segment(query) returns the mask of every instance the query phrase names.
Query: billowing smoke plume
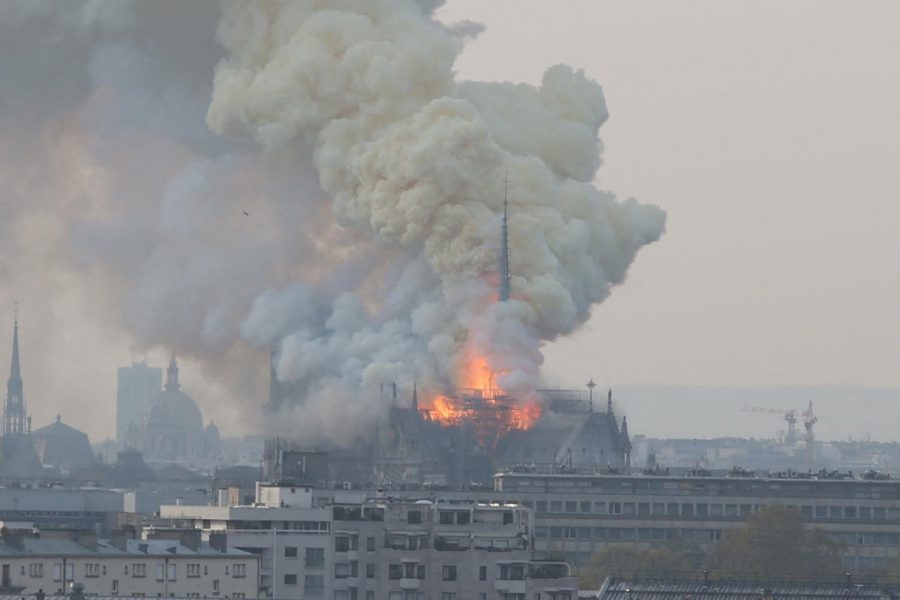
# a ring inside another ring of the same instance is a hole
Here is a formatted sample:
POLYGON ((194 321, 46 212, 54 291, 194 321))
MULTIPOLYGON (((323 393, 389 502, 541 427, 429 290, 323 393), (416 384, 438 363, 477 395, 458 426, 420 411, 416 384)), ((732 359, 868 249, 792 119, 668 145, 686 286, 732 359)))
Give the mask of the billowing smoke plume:
MULTIPOLYGON (((74 1, 0 3, 0 51, 7 40, 17 52, 5 52, 0 89, 0 179, 9 192, 2 201, 10 217, 0 222, 3 256, 21 254, 79 288, 76 301, 109 331, 126 330, 137 348, 163 347, 200 361, 211 379, 258 400, 242 402, 248 416, 259 412, 269 350, 274 348, 277 376, 296 392, 299 401, 273 419, 288 433, 314 440, 348 441, 364 433, 383 410, 377 390, 383 381, 433 391, 464 384, 473 357, 483 357, 497 374, 497 384, 525 398, 538 384, 542 343, 573 331, 624 277, 638 249, 662 235, 665 215, 657 208, 617 199, 591 185, 602 149, 596 132, 608 116, 600 86, 566 66, 551 67, 538 86, 455 81, 453 65, 467 35, 478 33, 477 25, 443 26, 432 18, 435 0, 337 0, 301 2, 231 2, 221 5, 163 0, 128 2, 74 1), (507 179, 513 299, 496 303, 501 213, 507 179), (49 47, 33 42, 53 30, 49 47)), ((0 271, 14 279, 25 271, 1 258, 0 271)))
POLYGON ((383 381, 451 386, 462 382, 473 355, 485 357, 505 390, 524 395, 538 387, 542 343, 572 331, 589 317, 591 306, 605 298, 614 284, 621 282, 638 249, 660 237, 664 223, 662 211, 630 201, 621 203, 590 185, 599 163, 598 129, 608 116, 600 86, 565 65, 548 69, 539 86, 455 82, 453 68, 461 39, 432 19, 428 8, 412 0, 347 0, 300 3, 238 2, 227 5, 218 33, 230 56, 218 66, 207 121, 216 133, 249 136, 274 149, 299 143, 312 147, 315 167, 336 221, 366 243, 367 267, 350 290, 334 299, 296 285, 259 296, 242 330, 246 338, 264 345, 279 344, 278 377, 305 384, 304 415, 317 431, 342 431, 371 402, 375 388, 383 381), (512 300, 496 303, 500 217, 507 177, 509 182, 512 300))

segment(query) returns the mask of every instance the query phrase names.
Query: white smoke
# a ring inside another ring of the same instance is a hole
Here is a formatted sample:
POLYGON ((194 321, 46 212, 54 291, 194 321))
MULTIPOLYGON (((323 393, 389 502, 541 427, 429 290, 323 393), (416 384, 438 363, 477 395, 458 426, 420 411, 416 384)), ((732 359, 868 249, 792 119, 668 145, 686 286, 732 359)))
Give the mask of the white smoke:
POLYGON ((460 48, 460 35, 434 21, 428 9, 410 0, 348 0, 298 3, 260 2, 227 4, 218 34, 230 55, 218 66, 207 121, 218 134, 252 137, 271 149, 305 143, 313 147, 315 167, 336 221, 367 243, 371 270, 340 296, 315 298, 294 286, 260 295, 242 331, 249 341, 281 344, 276 366, 279 379, 301 382, 304 394, 300 417, 290 423, 304 435, 323 434, 331 438, 358 435, 366 421, 352 416, 371 414, 376 387, 386 380, 448 387, 461 382, 472 353, 486 357, 503 388, 525 394, 538 386, 542 343, 573 331, 623 278, 638 249, 662 235, 665 217, 659 209, 629 200, 622 204, 590 183, 598 167, 601 147, 596 131, 608 117, 600 85, 562 65, 547 70, 540 86, 456 82, 452 68, 460 48), (501 212, 505 178, 509 179, 512 301, 494 302, 501 212))
MULTIPOLYGON (((274 346, 277 375, 302 397, 297 409, 277 416, 277 426, 293 435, 344 442, 366 434, 383 410, 378 386, 395 381, 407 392, 415 380, 426 393, 460 384, 473 354, 483 355, 500 375, 498 384, 523 395, 539 381, 542 343, 575 330, 624 277, 638 249, 662 235, 665 215, 657 208, 617 199, 591 185, 602 151, 597 131, 607 117, 601 86, 566 66, 551 67, 539 86, 457 82, 452 68, 465 40, 481 31, 474 23, 443 26, 431 16, 440 0, 235 1, 222 4, 131 0, 0 0, 0 179, 4 217, 0 222, 0 272, 11 289, 26 289, 43 303, 47 331, 70 330, 99 356, 96 330, 106 332, 111 345, 122 344, 124 330, 136 349, 164 348, 196 361, 230 401, 204 406, 237 414, 232 423, 251 423, 265 397, 266 359, 274 346), (512 301, 495 303, 504 181, 509 178, 512 301)), ((65 377, 52 392, 107 407, 111 400, 94 396, 95 373, 113 372, 106 363, 94 366, 74 395, 65 377)), ((56 376, 65 360, 47 352, 48 367, 56 376)), ((44 346, 50 349, 59 338, 48 334, 44 346)))

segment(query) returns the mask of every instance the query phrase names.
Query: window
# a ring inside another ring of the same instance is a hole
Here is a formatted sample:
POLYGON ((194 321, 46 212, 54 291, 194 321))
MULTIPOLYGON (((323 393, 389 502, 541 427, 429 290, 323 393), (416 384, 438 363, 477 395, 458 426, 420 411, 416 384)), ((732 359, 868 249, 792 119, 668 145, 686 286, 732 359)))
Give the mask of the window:
POLYGON ((283 579, 285 586, 297 586, 297 574, 284 574, 283 579))
POLYGON ((621 507, 621 503, 617 502, 610 502, 608 505, 609 509, 609 513, 614 515, 621 514, 622 510, 621 507))
POLYGON ((565 504, 565 512, 568 513, 573 513, 577 512, 577 502, 573 501, 566 501, 565 504))
POLYGON ((371 590, 370 590, 366 592, 366 600, 375 600, 375 592, 371 590))
POLYGON ((43 577, 43 563, 30 563, 28 567, 28 573, 30 577, 39 578, 43 577))
POLYGON ((591 513, 592 511, 592 503, 589 501, 581 501, 580 504, 580 509, 579 509, 581 513, 591 513))
POLYGON ((239 563, 233 565, 233 578, 246 578, 246 564, 239 563))
POLYGON ((146 564, 142 563, 134 563, 132 566, 132 576, 135 578, 141 578, 146 577, 146 564))
POLYGON ((439 516, 439 520, 440 524, 445 525, 452 525, 454 522, 454 514, 450 511, 440 511, 439 516))
POLYGON ((304 595, 311 597, 320 597, 324 595, 324 575, 305 575, 304 580, 304 595))
POLYGON ((422 512, 417 510, 410 510, 407 514, 407 522, 410 524, 422 524, 422 512))
POLYGON ((562 501, 550 501, 550 512, 558 514, 563 512, 563 505, 562 501))
POLYGON ((350 548, 350 540, 349 536, 337 536, 335 539, 335 552, 348 552, 350 548))
POLYGON ((324 548, 309 547, 305 549, 305 567, 323 567, 325 558, 324 552, 324 548))
POLYGON ((402 565, 398 564, 389 564, 388 569, 388 578, 391 580, 398 580, 402 578, 403 570, 402 565))
POLYGON ((111 585, 111 595, 112 593, 114 595, 118 593, 118 584, 119 584, 118 580, 112 580, 111 585))
POLYGON ((375 549, 376 538, 374 537, 368 537, 367 540, 367 551, 374 551, 375 549))
POLYGON ((100 573, 100 567, 99 563, 85 563, 85 578, 94 578, 99 577, 100 573))
POLYGON ((201 573, 200 568, 200 563, 189 563, 186 567, 186 576, 189 578, 193 578, 200 577, 201 573))
POLYGON ((298 554, 298 548, 295 546, 286 546, 284 549, 284 558, 297 558, 298 554))
POLYGON ((176 569, 177 565, 175 563, 172 563, 168 564, 168 571, 167 576, 169 581, 175 581, 176 579, 176 569))
POLYGON ((468 525, 470 522, 470 513, 466 511, 467 512, 457 512, 457 525, 468 525))
POLYGON ((212 583, 213 583, 213 593, 214 595, 218 595, 220 590, 219 580, 215 579, 212 583))
POLYGON ((524 580, 525 576, 525 569, 524 565, 518 564, 500 564, 500 575, 499 579, 504 581, 511 580, 524 580))
POLYGON ((479 567, 479 580, 484 581, 487 579, 487 567, 483 565, 479 567))
POLYGON ((442 569, 442 581, 457 581, 457 567, 454 565, 444 565, 442 569))
POLYGON ((457 594, 454 592, 442 592, 441 599, 442 600, 457 600, 457 594))
POLYGON ((374 563, 367 563, 366 568, 366 577, 370 579, 376 578, 375 577, 375 568, 376 568, 374 563))
POLYGON ((341 579, 349 577, 350 573, 350 567, 348 563, 335 563, 335 579, 341 579))

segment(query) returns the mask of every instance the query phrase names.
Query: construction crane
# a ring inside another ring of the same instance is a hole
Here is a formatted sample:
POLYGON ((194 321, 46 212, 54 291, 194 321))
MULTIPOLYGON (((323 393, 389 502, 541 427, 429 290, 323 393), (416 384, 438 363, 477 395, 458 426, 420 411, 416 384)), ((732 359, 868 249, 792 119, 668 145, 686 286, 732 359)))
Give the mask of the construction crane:
POLYGON ((798 411, 793 409, 785 411, 784 419, 787 423, 788 430, 785 439, 785 443, 789 445, 794 445, 797 441, 797 437, 796 426, 798 418, 798 411))
POLYGON ((812 402, 810 400, 807 411, 803 412, 802 414, 804 418, 803 424, 806 432, 805 441, 807 456, 807 462, 810 469, 814 466, 815 459, 814 442, 815 441, 813 428, 819 419, 814 415, 812 402))
POLYGON ((801 412, 795 409, 789 409, 768 407, 750 406, 745 406, 742 411, 747 412, 765 414, 781 414, 787 425, 787 431, 784 438, 784 443, 792 447, 799 439, 797 432, 797 425, 801 412))

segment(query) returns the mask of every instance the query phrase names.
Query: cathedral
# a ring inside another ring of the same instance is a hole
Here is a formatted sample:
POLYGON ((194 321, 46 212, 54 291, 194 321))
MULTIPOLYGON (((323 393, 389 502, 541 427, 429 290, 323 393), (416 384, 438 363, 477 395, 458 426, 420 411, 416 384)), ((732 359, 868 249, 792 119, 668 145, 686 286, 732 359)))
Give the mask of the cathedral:
POLYGON ((14 323, 10 373, 7 383, 7 394, 2 416, 2 437, 0 441, 0 478, 13 480, 55 477, 68 474, 71 470, 93 466, 94 458, 87 435, 64 423, 58 414, 54 423, 35 431, 31 430, 31 417, 27 415, 19 349, 19 326, 17 318, 14 323))

